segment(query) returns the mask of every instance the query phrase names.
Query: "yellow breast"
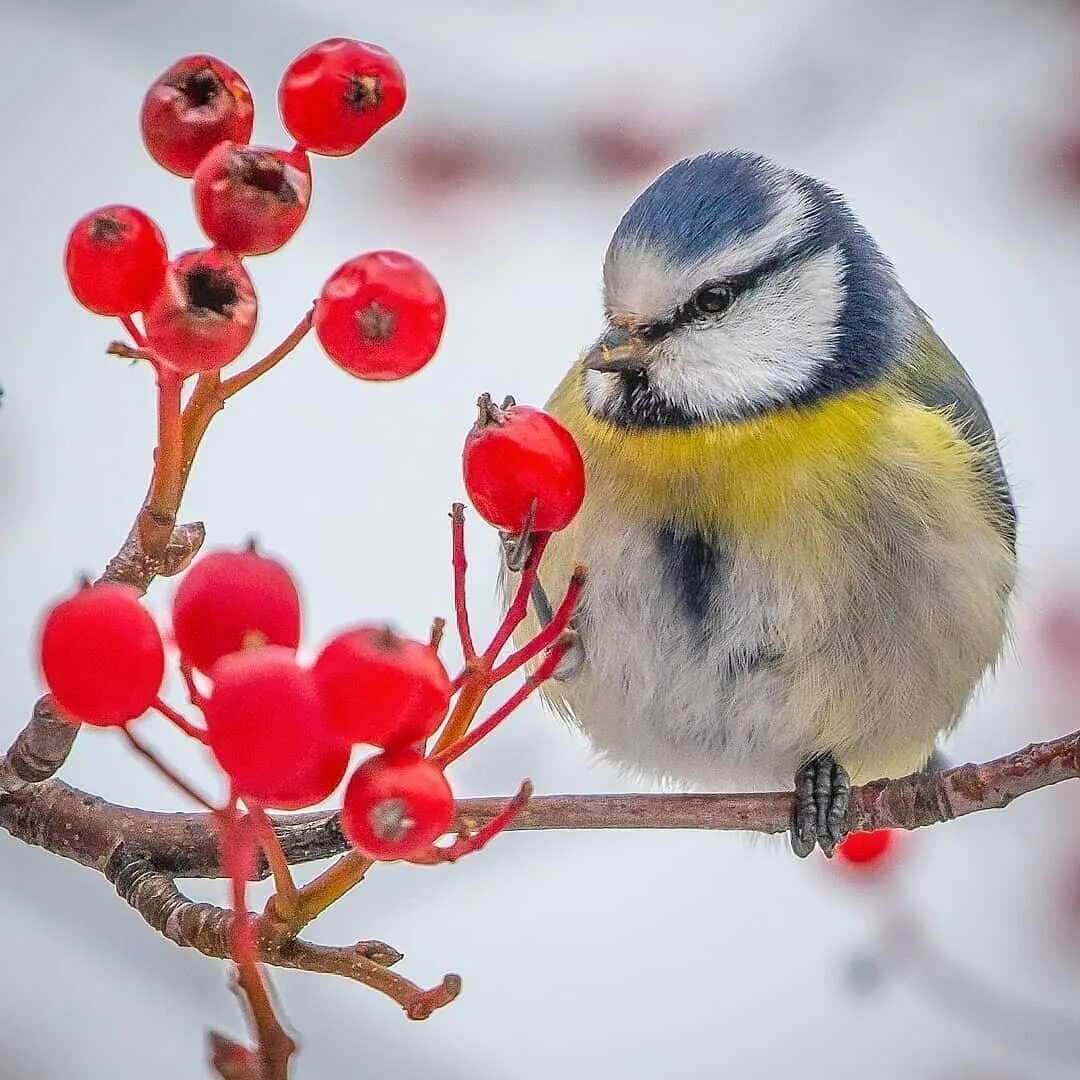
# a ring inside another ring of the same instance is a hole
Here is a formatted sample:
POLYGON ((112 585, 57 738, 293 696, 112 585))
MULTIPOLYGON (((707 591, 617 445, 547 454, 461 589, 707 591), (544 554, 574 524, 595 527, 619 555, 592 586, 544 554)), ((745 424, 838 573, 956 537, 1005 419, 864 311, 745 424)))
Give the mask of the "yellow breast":
POLYGON ((833 531, 829 526, 866 498, 892 494, 907 499, 966 503, 974 511, 981 500, 977 449, 966 442, 943 414, 916 405, 887 384, 832 397, 810 406, 781 408, 755 418, 682 430, 630 430, 617 428, 593 416, 584 406, 579 366, 574 368, 554 394, 548 407, 575 433, 587 465, 590 501, 613 504, 647 520, 680 522, 706 534, 732 534, 766 544, 795 542, 798 547, 828 545, 833 531))

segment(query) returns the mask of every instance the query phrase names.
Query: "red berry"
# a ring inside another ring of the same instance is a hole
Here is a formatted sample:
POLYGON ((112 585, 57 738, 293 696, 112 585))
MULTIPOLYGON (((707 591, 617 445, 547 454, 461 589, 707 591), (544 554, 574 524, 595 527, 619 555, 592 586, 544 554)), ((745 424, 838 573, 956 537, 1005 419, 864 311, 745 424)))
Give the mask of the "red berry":
POLYGON ((464 482, 470 498, 482 518, 498 528, 516 534, 525 528, 531 505, 536 502, 531 529, 540 532, 558 531, 566 527, 578 512, 584 498, 585 480, 583 460, 573 437, 556 419, 541 410, 511 403, 500 410, 486 394, 479 399, 480 416, 466 439, 463 454, 464 482))
POLYGON ((883 865, 883 861, 893 847, 896 840, 896 830, 881 829, 864 832, 856 832, 849 835, 835 850, 841 860, 865 870, 879 871, 883 865))
POLYGON ((208 745, 240 795, 271 807, 295 809, 326 799, 342 779, 348 760, 347 748, 326 729, 324 701, 317 681, 309 670, 299 665, 291 649, 271 645, 233 653, 222 658, 212 669, 213 689, 204 707, 208 745))
POLYGON ((359 767, 346 788, 341 816, 341 827, 346 837, 363 854, 373 859, 390 860, 409 858, 427 850, 433 842, 451 829, 455 810, 453 795, 442 771, 436 764, 411 750, 395 750, 372 757, 359 767))
POLYGON ((246 83, 236 71, 218 59, 198 54, 179 60, 161 75, 149 89, 143 101, 140 119, 143 138, 150 155, 166 169, 180 176, 191 177, 206 154, 219 143, 228 140, 245 144, 251 136, 254 119, 252 98, 246 83))
POLYGON ((85 588, 55 606, 47 615, 41 634, 40 657, 45 681, 62 713, 73 720, 100 726, 121 725, 144 714, 157 698, 164 674, 164 653, 160 634, 150 614, 142 607, 136 589, 122 584, 103 584, 85 588))
POLYGON ((427 269, 416 259, 396 251, 376 251, 359 256, 341 265, 327 281, 315 306, 314 326, 321 345, 333 361, 353 375, 370 380, 394 380, 413 374, 429 361, 438 347, 445 319, 445 304, 441 288, 427 269))
POLYGON ((227 252, 213 248, 186 252, 168 264, 161 288, 144 315, 147 343, 169 366, 185 375, 218 370, 238 356, 249 342, 254 332, 257 316, 257 301, 253 286, 239 259, 227 252))
POLYGON ((344 38, 333 38, 314 45, 299 55, 288 67, 279 86, 278 96, 279 108, 284 125, 298 144, 315 153, 332 156, 346 155, 356 150, 381 128, 401 112, 406 98, 404 75, 394 58, 382 47, 344 38))
POLYGON ((75 297, 85 307, 99 314, 125 316, 144 309, 159 289, 168 259, 166 245, 160 229, 145 213, 131 206, 114 205, 101 208, 81 218, 69 233, 65 255, 65 266, 68 282, 75 297))
POLYGON ((310 160, 302 150, 285 151, 224 142, 215 147, 203 160, 195 173, 193 195, 199 223, 213 244, 238 255, 258 255, 276 250, 292 237, 305 217, 311 194, 310 160))
POLYGON ((370 744, 385 748, 414 744, 432 735, 447 713, 451 692, 450 678, 431 645, 402 637, 387 627, 355 627, 337 636, 325 646, 312 668, 324 691, 330 727, 349 742, 370 744))
POLYGON ((183 660, 206 674, 221 657, 253 644, 282 646, 295 651, 301 638, 300 598, 290 574, 282 564, 253 550, 234 551, 224 550, 202 556, 185 574, 174 596, 172 609, 173 637, 183 660))

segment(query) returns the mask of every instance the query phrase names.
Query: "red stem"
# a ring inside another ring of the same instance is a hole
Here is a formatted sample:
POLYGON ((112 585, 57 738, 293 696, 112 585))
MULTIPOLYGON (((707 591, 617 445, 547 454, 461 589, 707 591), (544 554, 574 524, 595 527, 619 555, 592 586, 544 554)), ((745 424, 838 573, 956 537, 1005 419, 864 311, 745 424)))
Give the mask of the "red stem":
POLYGON ((185 734, 201 742, 206 743, 206 733, 205 729, 193 724, 185 717, 159 698, 153 704, 153 708, 172 723, 185 734))
POLYGON ((132 338, 137 346, 141 348, 145 347, 147 343, 145 335, 138 327, 135 323, 131 315, 120 316, 120 321, 125 329, 132 338))
POLYGON ((195 681, 192 667, 188 664, 181 664, 179 669, 186 686, 191 704, 198 709, 202 710, 205 703, 205 699, 198 687, 195 681))
POLYGON ((526 615, 532 587, 540 560, 550 538, 551 533, 534 533, 532 539, 531 551, 521 574, 517 591, 502 621, 483 657, 486 664, 492 664, 526 615))
POLYGON ((510 826, 524 808, 533 793, 532 783, 526 779, 514 797, 510 800, 485 824, 471 833, 459 836, 451 845, 443 848, 434 845, 426 852, 409 860, 414 863, 425 865, 453 862, 484 847, 496 836, 510 826))
POLYGON ((503 663, 493 669, 491 676, 493 682, 497 682, 509 676, 553 645, 567 628, 572 617, 586 580, 585 567, 577 566, 574 571, 562 601, 554 613, 550 622, 529 642, 516 652, 511 654, 503 663))
POLYGON ((469 732, 449 746, 433 755, 433 760, 444 768, 473 747, 519 707, 532 692, 552 675, 571 644, 571 640, 562 639, 554 644, 542 662, 517 691, 499 708, 469 732))
POLYGON ((216 808, 167 765, 151 750, 144 744, 130 731, 129 727, 125 725, 121 730, 132 748, 173 785, 193 801, 208 811, 216 812, 216 808))
POLYGON ((470 663, 476 659, 476 652, 470 626, 466 593, 466 575, 467 565, 464 540, 464 505, 456 502, 451 510, 452 532, 452 560, 454 580, 454 603, 458 633, 466 664, 470 663))

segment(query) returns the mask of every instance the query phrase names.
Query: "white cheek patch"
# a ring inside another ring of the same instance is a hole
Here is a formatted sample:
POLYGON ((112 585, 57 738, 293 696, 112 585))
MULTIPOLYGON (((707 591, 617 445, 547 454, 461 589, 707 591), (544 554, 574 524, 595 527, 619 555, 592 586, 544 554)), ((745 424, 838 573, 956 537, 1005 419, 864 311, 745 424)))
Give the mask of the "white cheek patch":
POLYGON ((689 325, 664 342, 649 367, 650 382, 656 393, 687 413, 704 419, 742 414, 757 408, 783 402, 807 389, 831 355, 844 296, 844 260, 838 248, 831 248, 808 260, 767 277, 735 301, 731 308, 711 324, 689 325))

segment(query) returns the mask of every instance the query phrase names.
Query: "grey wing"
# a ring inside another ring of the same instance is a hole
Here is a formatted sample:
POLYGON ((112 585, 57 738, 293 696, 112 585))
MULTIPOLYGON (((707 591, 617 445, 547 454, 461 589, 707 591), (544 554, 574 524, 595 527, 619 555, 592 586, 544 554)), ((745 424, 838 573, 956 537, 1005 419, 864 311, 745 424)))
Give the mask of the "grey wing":
POLYGON ((921 311, 912 349, 900 375, 901 383, 916 400, 932 409, 946 411, 959 426, 966 440, 980 448, 982 461, 991 490, 999 523, 1015 555, 1017 517, 1011 491, 1001 460, 994 431, 982 400, 965 369, 933 330, 921 311))

